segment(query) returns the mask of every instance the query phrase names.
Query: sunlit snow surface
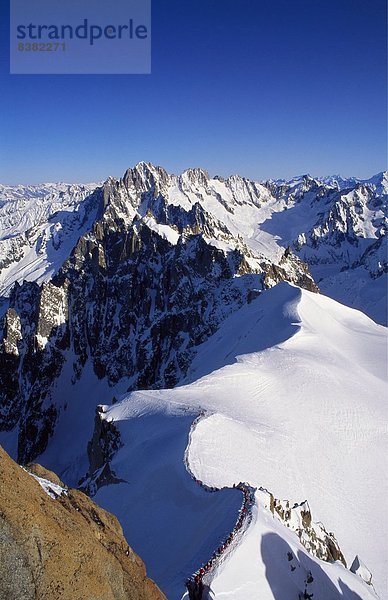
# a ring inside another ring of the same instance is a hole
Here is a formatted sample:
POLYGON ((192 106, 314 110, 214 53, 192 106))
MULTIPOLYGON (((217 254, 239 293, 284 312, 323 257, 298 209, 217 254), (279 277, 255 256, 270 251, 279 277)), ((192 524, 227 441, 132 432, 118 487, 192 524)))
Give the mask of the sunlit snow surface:
POLYGON ((67 489, 46 479, 38 476, 32 473, 29 473, 40 485, 47 495, 54 499, 62 495, 67 493, 67 489))
POLYGON ((80 236, 90 228, 98 213, 98 201, 91 195, 98 184, 81 184, 49 183, 38 186, 5 186, 0 184, 0 296, 8 296, 12 287, 16 281, 20 284, 24 281, 35 281, 39 283, 50 280, 69 255, 80 236), (5 266, 1 264, 5 258, 5 266))
MULTIPOLYGON (((200 497, 194 497, 183 469, 183 456, 188 424, 202 408, 210 415, 200 421, 192 434, 188 457, 191 471, 207 485, 221 487, 245 480, 255 487, 264 486, 277 497, 297 502, 307 499, 315 521, 322 521, 329 531, 333 531, 349 565, 357 553, 372 572, 376 590, 382 598, 387 588, 387 545, 388 533, 386 511, 387 486, 386 469, 387 434, 386 383, 387 329, 377 325, 360 312, 347 308, 325 297, 307 292, 286 284, 280 284, 237 312, 224 323, 216 334, 200 347, 186 384, 172 390, 133 392, 106 410, 104 418, 115 421, 125 443, 111 464, 117 475, 128 483, 101 488, 95 500, 119 515, 126 533, 138 552, 151 562, 150 574, 168 591, 170 599, 179 598, 176 576, 184 575, 192 557, 206 562, 213 535, 217 535, 225 524, 222 515, 200 497), (158 564, 152 567, 152 547, 158 564), (170 570, 176 579, 168 581, 170 570), (215 524, 215 513, 222 520, 215 524)), ((252 525, 231 558, 220 566, 211 588, 215 598, 287 600, 301 588, 309 570, 314 574, 313 599, 349 598, 353 600, 374 597, 373 589, 338 563, 328 564, 307 555, 296 536, 264 511, 258 500, 252 525), (291 548, 296 568, 292 572, 286 557, 291 548)), ((233 518, 233 501, 220 493, 208 496, 233 518)))

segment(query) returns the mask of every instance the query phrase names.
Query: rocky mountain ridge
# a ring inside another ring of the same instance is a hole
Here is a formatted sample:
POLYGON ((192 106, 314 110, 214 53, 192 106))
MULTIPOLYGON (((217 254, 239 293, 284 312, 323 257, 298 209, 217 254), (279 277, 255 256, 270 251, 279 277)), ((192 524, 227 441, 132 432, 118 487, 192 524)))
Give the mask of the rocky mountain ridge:
MULTIPOLYGON (((121 180, 109 179, 105 185, 115 196, 115 215, 131 221, 135 215, 160 231, 165 225, 193 231, 193 221, 200 220, 202 234, 219 245, 240 246, 249 263, 259 254, 275 262, 289 245, 302 260, 307 261, 323 292, 347 304, 365 311, 379 322, 386 323, 386 315, 375 297, 385 290, 379 275, 386 272, 387 262, 384 252, 386 245, 386 203, 388 187, 388 176, 386 171, 366 180, 336 176, 317 178, 306 175, 289 180, 255 182, 236 175, 227 178, 211 177, 204 169, 190 169, 178 176, 168 174, 163 168, 140 162, 134 169, 129 169, 121 180), (383 247, 382 253, 375 252, 374 245, 383 247), (372 287, 375 293, 368 294, 366 287, 372 287), (136 197, 143 193, 141 203, 136 197), (368 262, 362 260, 366 251, 368 262)), ((8 296, 15 281, 48 281, 59 269, 80 236, 90 229, 104 207, 101 195, 110 196, 96 185, 46 184, 42 186, 0 186, 0 247, 2 258, 0 265, 0 295, 8 296)), ((169 228, 164 228, 164 235, 174 235, 169 228)))

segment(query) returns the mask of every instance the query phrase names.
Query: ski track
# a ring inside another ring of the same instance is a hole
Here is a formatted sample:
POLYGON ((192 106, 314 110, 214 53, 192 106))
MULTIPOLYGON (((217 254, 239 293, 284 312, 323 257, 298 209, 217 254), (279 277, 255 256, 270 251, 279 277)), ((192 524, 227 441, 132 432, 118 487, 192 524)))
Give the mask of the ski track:
MULTIPOLYGON (((210 591, 211 583, 221 564, 228 560, 235 549, 240 543, 252 520, 252 508, 255 502, 255 494, 256 488, 251 487, 248 483, 239 482, 238 484, 234 484, 232 488, 241 490, 243 497, 243 501, 238 514, 238 518, 233 529, 226 538, 219 545, 207 562, 203 562, 201 566, 197 570, 186 582, 190 600, 201 600, 203 597, 203 585, 208 586, 210 591)), ((201 412, 199 416, 194 420, 189 432, 189 439, 184 456, 184 462, 186 469, 193 480, 205 491, 209 493, 214 493, 227 488, 227 485, 222 488, 210 487, 195 477, 190 468, 188 457, 189 448, 191 444, 192 435, 201 419, 206 417, 206 412, 201 412)))

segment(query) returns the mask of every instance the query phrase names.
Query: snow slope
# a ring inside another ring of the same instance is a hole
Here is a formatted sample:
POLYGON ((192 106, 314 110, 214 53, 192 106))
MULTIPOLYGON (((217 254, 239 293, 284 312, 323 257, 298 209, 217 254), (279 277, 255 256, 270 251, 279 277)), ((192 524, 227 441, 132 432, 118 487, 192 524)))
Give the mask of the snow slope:
MULTIPOLYGON (((287 499, 292 503, 308 500, 315 521, 322 521, 328 531, 333 531, 349 566, 357 553, 372 572, 376 590, 382 598, 387 588, 387 547, 388 531, 385 507, 387 495, 386 460, 387 443, 386 370, 387 332, 360 312, 345 307, 328 298, 305 291, 284 283, 276 286, 228 318, 216 333, 200 347, 185 385, 169 390, 133 392, 105 410, 103 418, 118 426, 124 444, 111 463, 115 474, 127 483, 100 488, 96 501, 118 515, 128 536, 137 539, 135 549, 147 558, 156 521, 178 507, 178 525, 170 534, 175 541, 173 554, 175 570, 186 574, 188 564, 180 554, 180 525, 185 523, 183 534, 191 556, 201 554, 201 561, 207 561, 210 541, 206 538, 205 551, 196 552, 205 532, 191 516, 199 506, 176 477, 182 477, 183 441, 188 432, 181 429, 180 445, 176 443, 178 416, 206 410, 207 414, 192 431, 187 452, 190 469, 198 479, 210 486, 222 487, 245 481, 258 488, 263 485, 278 498, 287 499), (146 534, 147 519, 135 511, 149 495, 154 502, 148 510, 153 514, 146 534)), ((309 570, 314 574, 314 583, 309 584, 315 600, 334 598, 365 599, 374 597, 373 589, 339 563, 327 564, 308 555, 294 534, 265 511, 258 492, 252 524, 232 556, 221 564, 211 587, 214 597, 241 600, 267 599, 286 600, 291 589, 302 591, 309 570), (285 559, 290 547, 294 558, 293 572, 285 559)), ((157 554, 159 573, 166 573, 171 555, 161 549, 157 554)), ((174 599, 177 590, 176 581, 172 585, 174 599)), ((206 513, 213 524, 214 513, 206 513)), ((213 537, 221 531, 212 527, 213 537)), ((164 590, 170 585, 165 579, 164 590)))
POLYGON ((371 600, 376 597, 372 588, 368 586, 358 577, 342 566, 339 562, 329 563, 321 561, 308 554, 298 540, 295 534, 273 518, 271 514, 260 507, 260 497, 258 497, 253 516, 253 522, 244 539, 230 559, 221 569, 211 585, 213 597, 231 600, 252 600, 256 599, 271 600, 286 600, 303 598, 302 594, 306 590, 314 600, 371 600))
POLYGON ((233 527, 241 501, 241 495, 237 490, 229 489, 212 494, 204 492, 190 477, 182 460, 193 415, 186 411, 173 411, 163 415, 163 409, 157 414, 145 410, 143 414, 120 423, 121 438, 129 442, 121 448, 112 462, 112 467, 116 475, 122 482, 100 488, 94 499, 100 506, 108 507, 119 517, 126 536, 134 549, 142 552, 142 559, 146 562, 148 575, 156 581, 169 600, 177 600, 184 596, 186 579, 198 568, 204 557, 208 558, 219 543, 233 527))
POLYGON ((99 206, 96 197, 91 196, 98 184, 73 185, 62 183, 50 183, 39 186, 0 186, 0 296, 8 296, 13 285, 16 281, 21 284, 23 280, 41 282, 49 280, 67 258, 81 234, 89 229, 96 217, 99 206))

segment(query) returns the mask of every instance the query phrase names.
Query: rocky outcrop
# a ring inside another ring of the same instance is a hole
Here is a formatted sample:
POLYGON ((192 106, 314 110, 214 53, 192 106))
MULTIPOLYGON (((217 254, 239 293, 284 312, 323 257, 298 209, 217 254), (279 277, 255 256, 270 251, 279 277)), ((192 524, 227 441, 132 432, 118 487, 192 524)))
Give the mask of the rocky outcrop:
POLYGON ((373 586, 372 581, 372 575, 368 568, 367 567, 360 558, 359 558, 357 554, 354 559, 350 568, 350 571, 356 574, 360 577, 369 585, 373 586))
POLYGON ((354 188, 341 190, 333 189, 324 190, 321 200, 322 208, 318 213, 315 222, 311 228, 300 232, 293 242, 293 247, 300 257, 310 265, 314 265, 339 263, 342 270, 356 267, 358 262, 362 260, 363 254, 376 244, 380 244, 386 235, 386 218, 384 214, 387 196, 383 189, 378 193, 373 185, 356 184, 354 188))
POLYGON ((271 512, 273 516, 289 529, 295 532, 301 543, 309 553, 318 558, 327 562, 340 561, 347 568, 345 559, 338 543, 333 533, 327 531, 324 525, 320 522, 314 522, 308 502, 296 503, 292 504, 287 500, 280 500, 275 498, 269 491, 264 488, 260 488, 257 492, 259 504, 265 509, 271 512))
MULTIPOLYGON (((161 600, 164 596, 153 582, 147 578, 144 564, 128 545, 116 518, 96 505, 79 490, 67 490, 54 499, 42 487, 37 480, 11 460, 0 446, 0 597, 9 600, 54 600, 68 598, 75 600, 161 600)), ((36 476, 51 480, 56 484, 60 483, 51 473, 37 466, 30 467, 36 476)))
POLYGON ((40 479, 45 479, 60 487, 65 488, 66 486, 54 472, 47 469, 41 465, 37 463, 29 463, 25 468, 28 472, 40 479))
POLYGON ((103 486, 122 482, 123 480, 117 477, 111 467, 111 461, 114 456, 122 445, 119 432, 114 423, 103 418, 104 406, 98 406, 96 409, 95 424, 93 435, 88 444, 87 451, 89 463, 88 474, 79 482, 78 487, 90 496, 94 496, 98 489, 103 486))
POLYGON ((264 286, 269 288, 283 281, 290 281, 301 287, 310 291, 318 293, 319 292, 319 288, 312 278, 308 268, 307 263, 302 262, 288 247, 285 251, 278 264, 271 264, 269 265, 263 280, 264 286), (289 272, 289 263, 290 259, 299 267, 297 275, 289 272))
POLYGON ((19 461, 23 463, 31 461, 37 454, 36 449, 45 447, 55 424, 59 408, 50 399, 50 391, 53 383, 61 372, 65 359, 65 352, 69 344, 69 335, 67 317, 67 281, 61 288, 51 283, 44 284, 41 289, 36 283, 25 283, 21 286, 15 284, 10 299, 11 306, 5 316, 5 336, 0 344, 0 429, 11 430, 19 423, 20 437, 23 442, 18 453, 19 461))

